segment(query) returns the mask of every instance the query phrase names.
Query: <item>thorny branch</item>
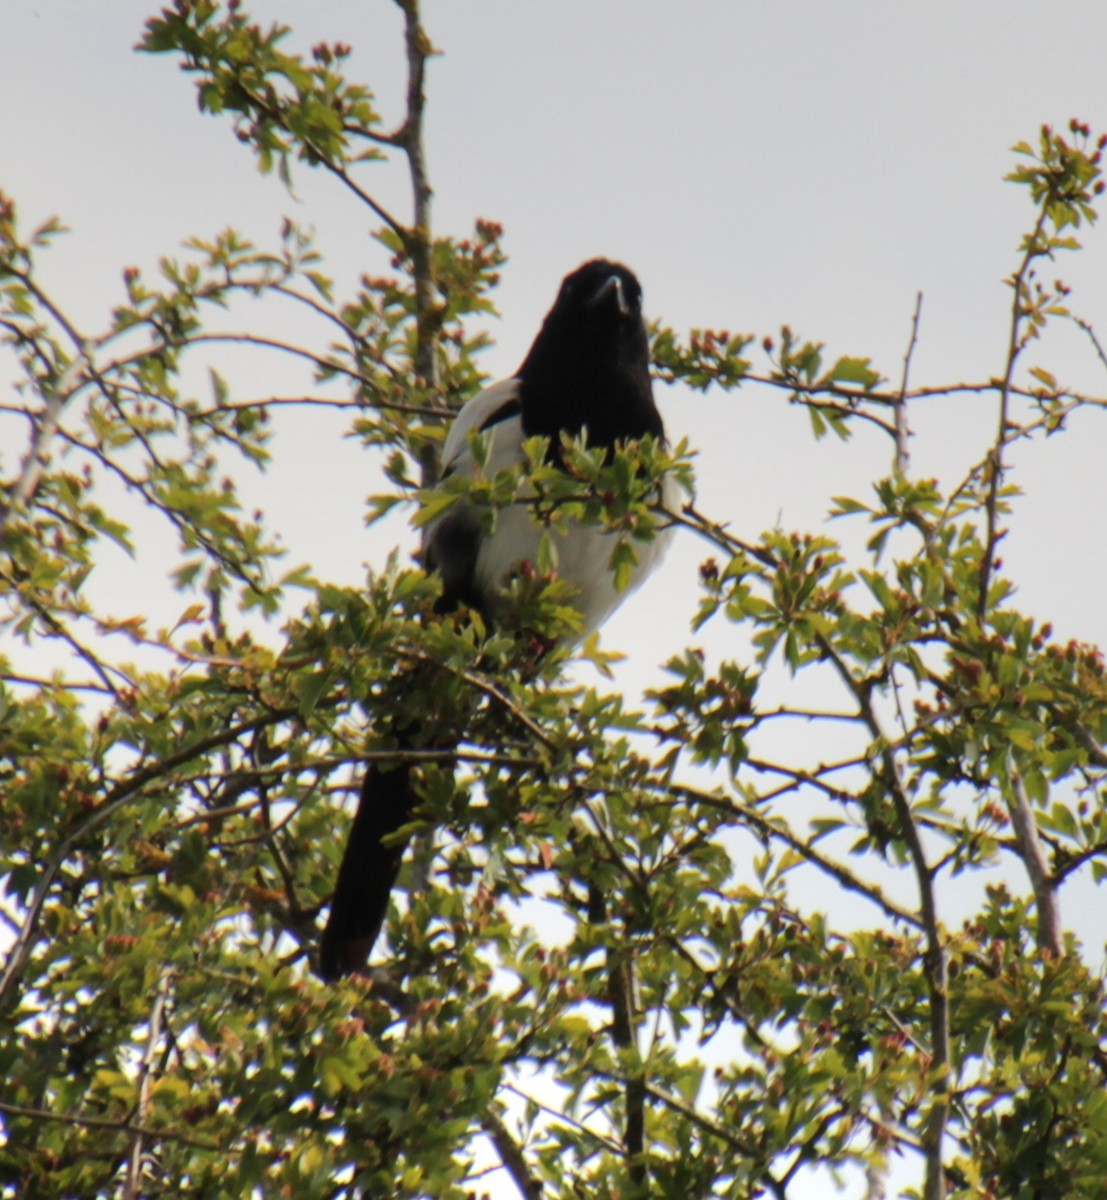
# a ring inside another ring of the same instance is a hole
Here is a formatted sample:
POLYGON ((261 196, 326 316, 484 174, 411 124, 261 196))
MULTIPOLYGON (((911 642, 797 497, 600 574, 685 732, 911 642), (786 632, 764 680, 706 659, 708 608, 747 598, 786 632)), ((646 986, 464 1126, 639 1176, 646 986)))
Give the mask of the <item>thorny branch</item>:
POLYGON ((1107 353, 1096 332, 1091 323, 1084 319, 1079 317, 1072 318, 1078 326, 1088 337, 1092 343, 1094 350, 1102 365, 1107 369, 1107 353))

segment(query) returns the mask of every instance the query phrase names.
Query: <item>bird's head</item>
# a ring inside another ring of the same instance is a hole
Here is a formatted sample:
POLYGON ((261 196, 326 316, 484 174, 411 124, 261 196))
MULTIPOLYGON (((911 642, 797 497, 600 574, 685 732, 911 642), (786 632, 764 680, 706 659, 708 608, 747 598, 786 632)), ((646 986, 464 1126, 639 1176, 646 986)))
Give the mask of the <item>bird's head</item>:
POLYGON ((556 443, 562 433, 576 434, 586 428, 593 444, 613 445, 619 439, 662 434, 661 421, 653 402, 650 378, 648 336, 642 312, 642 287, 632 270, 619 263, 599 258, 587 261, 564 278, 555 302, 518 373, 524 428, 527 435, 544 434, 556 443))
POLYGON ((546 318, 520 374, 541 362, 547 371, 555 360, 568 365, 583 358, 589 361, 594 371, 619 364, 624 367, 634 363, 648 369, 648 340, 642 312, 642 288, 634 272, 622 264, 598 257, 586 262, 564 278, 556 299, 546 318))
POLYGON ((565 277, 555 303, 545 322, 551 332, 561 336, 605 341, 628 339, 637 341, 640 333, 644 334, 641 285, 633 272, 622 264, 601 258, 590 260, 565 277))

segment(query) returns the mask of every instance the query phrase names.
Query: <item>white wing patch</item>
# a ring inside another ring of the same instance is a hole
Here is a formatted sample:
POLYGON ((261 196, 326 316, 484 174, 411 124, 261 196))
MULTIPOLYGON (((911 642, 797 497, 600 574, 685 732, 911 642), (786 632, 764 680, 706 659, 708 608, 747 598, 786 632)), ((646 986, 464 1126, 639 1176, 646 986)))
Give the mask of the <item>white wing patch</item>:
MULTIPOLYGON (((499 410, 517 401, 520 380, 514 378, 498 382, 483 390, 465 404, 455 419, 447 435, 442 454, 443 474, 461 471, 473 472, 475 468, 469 445, 469 435, 480 430, 499 410)), ((514 418, 518 431, 515 435, 515 447, 516 453, 522 441, 521 422, 514 418)), ((499 437, 497 432, 495 443, 501 443, 505 440, 499 437)))

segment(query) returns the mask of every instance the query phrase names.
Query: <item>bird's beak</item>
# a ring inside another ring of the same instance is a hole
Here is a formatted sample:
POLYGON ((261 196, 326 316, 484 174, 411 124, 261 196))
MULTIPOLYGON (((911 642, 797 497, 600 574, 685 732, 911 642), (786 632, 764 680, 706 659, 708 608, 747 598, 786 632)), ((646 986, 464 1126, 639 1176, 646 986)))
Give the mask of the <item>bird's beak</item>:
POLYGON ((625 317, 630 314, 630 306, 627 301, 622 280, 618 275, 612 274, 600 287, 588 303, 590 307, 598 306, 606 302, 609 297, 613 297, 620 314, 625 317))

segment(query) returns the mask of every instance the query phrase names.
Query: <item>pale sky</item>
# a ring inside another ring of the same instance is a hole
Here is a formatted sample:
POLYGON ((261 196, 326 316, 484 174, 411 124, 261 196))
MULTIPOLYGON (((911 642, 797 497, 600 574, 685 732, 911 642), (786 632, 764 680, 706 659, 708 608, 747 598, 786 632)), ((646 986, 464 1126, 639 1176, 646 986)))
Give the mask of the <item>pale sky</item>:
MULTIPOLYGON (((506 225, 507 264, 485 370, 495 378, 517 367, 565 272, 598 253, 628 262, 643 280, 647 311, 683 331, 694 325, 776 335, 783 322, 837 354, 866 355, 898 382, 917 291, 925 293, 912 384, 982 381, 1003 371, 1011 294, 1003 284, 1033 213, 1024 190, 1002 180, 1014 163, 1009 146, 1074 116, 1107 130, 1107 5, 1101 0, 861 3, 615 0, 426 0, 423 20, 443 55, 428 67, 428 152, 438 233, 467 234, 478 215, 506 225)), ((236 226, 262 245, 273 244, 284 213, 314 227, 340 295, 384 264, 366 235, 374 218, 328 178, 296 168, 296 199, 258 172, 225 121, 198 114, 192 85, 171 59, 131 53, 154 6, 129 0, 7 0, 0 9, 0 187, 20 205, 25 229, 55 212, 74 230, 42 260, 43 278, 88 333, 99 332, 121 294, 122 267, 152 268, 186 238, 236 226)), ((867 534, 860 522, 823 524, 832 494, 867 498, 870 480, 888 471, 891 447, 862 432, 846 445, 813 442, 805 413, 751 387, 728 396, 659 389, 668 429, 698 448, 699 506, 748 540, 771 526, 827 531, 857 547, 867 534)), ((1017 448, 1011 480, 1026 488, 1001 555, 1020 589, 1014 603, 1070 636, 1107 645, 1105 540, 1107 411, 1076 414, 1069 435, 1017 448)), ((369 460, 328 416, 288 417, 270 480, 249 485, 290 548, 289 565, 309 559, 322 576, 355 583, 365 562, 381 562, 402 529, 364 532, 361 503, 374 484, 369 460)), ((296 25, 290 45, 303 50, 323 38, 354 45, 349 72, 372 83, 387 119, 400 116, 403 63, 398 9, 387 0, 254 3, 255 16, 296 25)), ((689 642, 696 565, 709 551, 686 536, 657 577, 606 626, 604 642, 632 655, 620 679, 632 690, 657 679, 657 664, 689 642)), ((912 470, 952 487, 982 454, 995 426, 995 399, 965 396, 916 404, 912 470)), ((1071 305, 1107 338, 1107 229, 1082 230, 1087 251, 1055 266, 1073 290, 1071 305)), ((1069 385, 1107 396, 1107 374, 1078 330, 1063 327, 1027 356, 1069 385)), ((224 362, 239 397, 293 393, 308 383, 283 361, 238 355, 224 362)), ((135 587, 173 613, 181 601, 149 586, 149 559, 134 567, 121 559, 101 594, 129 613, 135 587)), ((1103 946, 1102 900, 1065 889, 1062 915, 1093 946, 1103 946)), ((406 213, 407 177, 399 165, 367 169, 360 182, 391 208, 406 213)), ((22 447, 0 423, 0 469, 7 475, 22 447)), ((734 646, 716 640, 714 654, 736 654, 734 646)))

